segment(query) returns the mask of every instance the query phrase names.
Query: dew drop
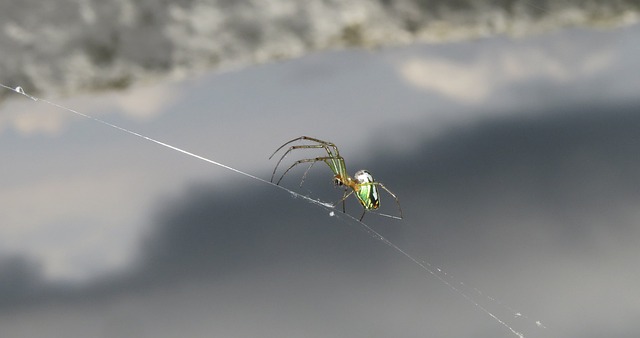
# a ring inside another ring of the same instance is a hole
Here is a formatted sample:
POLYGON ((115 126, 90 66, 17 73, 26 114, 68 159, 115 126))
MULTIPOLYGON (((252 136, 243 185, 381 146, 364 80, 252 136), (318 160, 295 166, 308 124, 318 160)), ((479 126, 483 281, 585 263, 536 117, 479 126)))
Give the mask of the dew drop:
POLYGON ((329 214, 329 216, 333 217, 334 215, 335 217, 335 212, 333 211, 332 210, 329 214))
POLYGON ((35 101, 37 101, 39 100, 35 97, 27 94, 21 86, 17 86, 14 90, 18 93, 23 95, 35 101))

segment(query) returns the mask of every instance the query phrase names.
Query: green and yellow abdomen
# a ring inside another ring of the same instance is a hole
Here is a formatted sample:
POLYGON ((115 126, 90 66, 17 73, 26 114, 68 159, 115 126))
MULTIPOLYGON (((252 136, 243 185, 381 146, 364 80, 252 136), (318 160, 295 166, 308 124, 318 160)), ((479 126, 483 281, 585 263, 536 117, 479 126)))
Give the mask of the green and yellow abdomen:
POLYGON ((354 176, 355 181, 358 183, 358 188, 356 192, 356 196, 363 207, 368 210, 378 209, 380 203, 378 190, 372 176, 367 170, 361 170, 356 172, 354 176))

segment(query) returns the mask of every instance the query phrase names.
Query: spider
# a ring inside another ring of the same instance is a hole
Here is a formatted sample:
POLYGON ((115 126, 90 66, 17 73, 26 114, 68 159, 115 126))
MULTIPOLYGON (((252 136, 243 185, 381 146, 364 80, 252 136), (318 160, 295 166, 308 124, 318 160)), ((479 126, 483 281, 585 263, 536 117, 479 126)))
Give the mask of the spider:
POLYGON ((278 148, 269 158, 270 159, 277 153, 286 146, 297 141, 306 140, 315 144, 292 145, 284 153, 277 163, 272 173, 271 182, 273 182, 278 167, 285 157, 294 150, 299 149, 324 149, 328 155, 321 157, 302 159, 295 162, 281 175, 276 184, 279 184, 285 175, 293 168, 297 165, 303 163, 311 163, 303 175, 300 184, 301 187, 308 172, 315 163, 321 161, 327 164, 334 174, 334 184, 337 186, 344 186, 345 190, 341 200, 343 212, 345 212, 345 201, 350 195, 354 194, 364 209, 364 210, 359 220, 361 221, 367 211, 379 209, 380 203, 380 199, 378 187, 382 188, 394 198, 398 206, 399 214, 399 219, 403 217, 401 208, 397 196, 379 182, 376 182, 368 171, 364 170, 359 170, 352 177, 347 174, 345 163, 343 158, 339 153, 338 148, 332 143, 318 139, 306 136, 301 136, 285 143, 278 148))

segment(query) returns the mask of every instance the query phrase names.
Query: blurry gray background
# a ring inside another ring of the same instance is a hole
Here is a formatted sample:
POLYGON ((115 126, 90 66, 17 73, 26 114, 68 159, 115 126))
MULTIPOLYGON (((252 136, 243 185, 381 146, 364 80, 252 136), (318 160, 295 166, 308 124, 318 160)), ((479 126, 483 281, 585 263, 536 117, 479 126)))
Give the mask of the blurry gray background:
MULTIPOLYGON (((640 29, 637 2, 439 1, 268 2, 188 1, 165 4, 152 0, 134 2, 61 1, 54 3, 0 3, 0 83, 12 86, 268 180, 276 162, 267 158, 283 142, 305 134, 337 143, 351 173, 365 167, 399 197, 406 219, 399 221, 368 213, 365 222, 526 337, 640 337, 639 245, 640 149, 640 29)), ((331 217, 326 210, 273 187, 3 89, 0 114, 0 337, 514 337, 511 332, 441 281, 343 216, 331 217)), ((343 193, 332 186, 330 169, 319 164, 310 171, 303 187, 297 187, 305 168, 290 171, 282 185, 314 198, 334 203, 343 193)), ((382 193, 382 212, 396 214, 394 199, 382 193)), ((317 152, 301 150, 287 161, 316 156, 317 152)), ((359 216, 362 208, 351 199, 346 212, 359 216)))

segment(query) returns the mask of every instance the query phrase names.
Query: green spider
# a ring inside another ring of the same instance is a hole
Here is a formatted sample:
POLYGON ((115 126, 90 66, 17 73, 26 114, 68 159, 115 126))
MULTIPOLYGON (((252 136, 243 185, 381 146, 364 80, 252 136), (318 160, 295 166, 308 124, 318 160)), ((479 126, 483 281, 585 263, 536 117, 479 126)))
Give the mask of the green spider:
POLYGON ((273 182, 278 166, 289 153, 297 149, 323 149, 327 152, 327 156, 318 157, 314 158, 302 159, 295 162, 281 175, 276 184, 279 184, 288 171, 297 165, 303 163, 311 163, 303 175, 300 183, 301 187, 308 172, 315 163, 321 161, 327 164, 334 174, 334 185, 346 187, 342 200, 343 212, 345 212, 345 200, 353 193, 364 208, 364 210, 359 220, 361 221, 367 211, 379 209, 380 203, 380 198, 377 186, 382 188, 394 198, 398 206, 400 218, 404 217, 397 196, 379 182, 376 182, 368 171, 364 170, 360 170, 355 173, 354 177, 348 176, 344 160, 340 155, 337 147, 332 143, 306 136, 301 136, 285 143, 278 148, 269 158, 270 159, 279 151, 286 146, 300 140, 315 142, 315 144, 307 144, 290 146, 277 163, 272 173, 271 182, 273 182))

